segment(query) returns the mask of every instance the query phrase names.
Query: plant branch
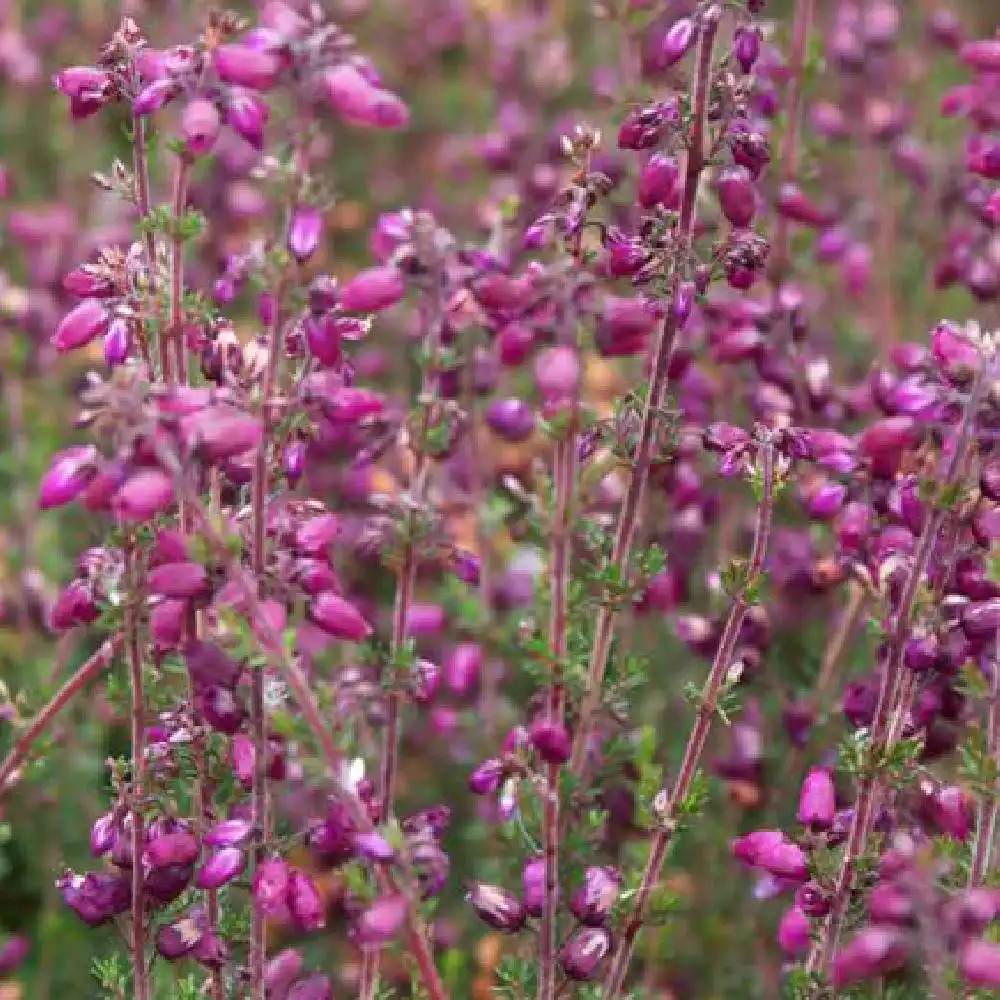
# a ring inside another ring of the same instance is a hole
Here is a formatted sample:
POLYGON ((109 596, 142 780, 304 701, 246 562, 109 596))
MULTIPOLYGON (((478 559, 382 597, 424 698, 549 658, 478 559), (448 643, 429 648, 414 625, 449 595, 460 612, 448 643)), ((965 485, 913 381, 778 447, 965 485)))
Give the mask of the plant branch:
POLYGON ((761 446, 762 486, 750 559, 742 586, 734 597, 712 666, 703 688, 696 720, 688 738, 678 776, 669 795, 659 794, 667 799, 661 808, 655 807, 659 824, 633 905, 613 956, 604 987, 603 1000, 618 1000, 631 960, 637 936, 643 924, 649 902, 672 839, 677 830, 682 809, 690 793, 718 705, 718 699, 725 685, 743 621, 752 604, 752 595, 762 576, 772 526, 775 486, 775 446, 769 437, 761 446))
POLYGON ((28 756, 32 747, 48 730, 55 719, 77 694, 107 668, 124 646, 125 638, 121 632, 106 639, 99 649, 66 681, 39 712, 0 764, 0 798, 15 786, 11 779, 28 756))
MULTIPOLYGON (((678 327, 678 317, 673 305, 693 242, 695 207, 701 174, 706 166, 705 135, 712 70, 712 56, 722 10, 718 5, 712 5, 701 15, 692 103, 692 121, 676 240, 668 275, 669 293, 668 309, 650 356, 651 378, 641 420, 633 468, 621 509, 609 566, 623 579, 628 568, 650 472, 656 428, 665 398, 678 327)), ((619 613, 615 605, 608 601, 599 609, 583 698, 569 766, 574 775, 580 775, 584 767, 592 729, 601 704, 604 676, 619 613)))

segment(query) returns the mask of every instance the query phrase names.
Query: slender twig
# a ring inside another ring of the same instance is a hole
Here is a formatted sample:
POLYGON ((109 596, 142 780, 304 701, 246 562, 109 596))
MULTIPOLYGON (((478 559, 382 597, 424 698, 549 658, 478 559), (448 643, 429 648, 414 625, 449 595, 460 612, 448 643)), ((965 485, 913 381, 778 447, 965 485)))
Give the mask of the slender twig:
POLYGON ((775 446, 769 437, 761 446, 762 486, 750 558, 742 586, 734 596, 714 660, 702 691, 697 716, 688 738, 679 772, 669 795, 659 794, 667 801, 656 809, 659 828, 654 836, 649 855, 634 902, 618 942, 604 986, 603 1000, 617 1000, 627 975, 637 936, 642 926, 650 898, 657 882, 668 848, 677 829, 681 810, 691 790, 718 705, 718 699, 725 685, 744 618, 752 605, 753 594, 762 576, 772 526, 775 485, 775 446))
POLYGON ((168 338, 173 340, 176 360, 176 377, 183 381, 187 381, 187 354, 183 330, 184 252, 184 239, 182 231, 182 221, 187 202, 188 181, 190 165, 186 156, 180 155, 177 160, 173 186, 170 252, 170 302, 168 338))
POLYGON ((124 635, 119 633, 108 638, 101 646, 62 686, 39 712, 0 764, 0 798, 14 787, 10 780, 28 756, 33 746, 49 729, 53 721, 69 703, 79 693, 107 667, 124 646, 124 635))
MULTIPOLYGON (((712 69, 712 56, 722 9, 714 4, 701 15, 692 104, 692 120, 674 254, 671 261, 668 280, 670 307, 660 328, 651 355, 652 374, 641 420, 633 467, 619 516, 609 567, 622 579, 628 567, 649 477, 660 410, 664 403, 678 326, 677 314, 672 304, 687 263, 693 239, 695 207, 701 174, 706 166, 705 134, 712 69)), ((603 681, 619 613, 618 605, 609 601, 598 612, 583 698, 569 766, 573 775, 579 775, 584 767, 592 728, 601 704, 603 681)))
MULTIPOLYGON (((904 648, 911 629, 915 600, 938 538, 950 511, 940 504, 927 519, 913 555, 912 564, 901 595, 871 731, 871 760, 883 760, 892 732, 891 722, 899 699, 904 648)), ((820 929, 806 963, 807 972, 827 970, 837 945, 853 887, 856 868, 865 851, 881 783, 878 774, 873 770, 864 775, 860 782, 852 821, 827 917, 820 929)), ((987 365, 984 361, 965 407, 956 443, 941 480, 940 497, 952 490, 960 477, 983 390, 987 365)))
MULTIPOLYGON (((553 669, 547 709, 550 721, 563 724, 565 693, 561 668, 568 652, 568 599, 570 575, 570 547, 571 513, 576 471, 576 443, 572 420, 556 443, 554 451, 554 487, 555 499, 551 537, 552 555, 550 574, 550 609, 549 640, 553 669)), ((547 769, 543 815, 544 892, 540 931, 538 1000, 552 1000, 555 995, 558 930, 560 832, 559 763, 551 763, 547 769)))
POLYGON ((136 554, 130 543, 125 550, 126 567, 125 572, 129 583, 130 597, 125 609, 125 634, 131 689, 131 742, 132 770, 130 790, 131 810, 132 882, 131 919, 131 941, 133 965, 133 988, 135 1000, 149 1000, 150 988, 145 953, 145 902, 144 893, 145 873, 142 858, 144 843, 143 797, 145 793, 145 777, 146 773, 143 665, 139 629, 139 614, 135 601, 139 588, 136 554))
MULTIPOLYGON (((996 835, 998 812, 1000 808, 1000 783, 991 792, 980 800, 977 811, 977 825, 975 845, 969 880, 970 888, 982 885, 991 867, 996 835)), ((986 751, 990 760, 1000 773, 1000 635, 997 636, 991 668, 990 690, 988 704, 986 751)))

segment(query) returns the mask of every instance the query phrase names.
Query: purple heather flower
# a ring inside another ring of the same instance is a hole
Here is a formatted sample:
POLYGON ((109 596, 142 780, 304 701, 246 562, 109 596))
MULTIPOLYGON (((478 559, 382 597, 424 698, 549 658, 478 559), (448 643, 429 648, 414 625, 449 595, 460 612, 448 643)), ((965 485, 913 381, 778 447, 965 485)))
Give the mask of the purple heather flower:
POLYGON ((223 847, 210 855, 199 871, 194 883, 201 889, 218 889, 225 885, 241 874, 246 866, 246 855, 237 847, 223 847))
POLYGON ((147 578, 149 592, 165 597, 181 599, 203 597, 209 592, 209 583, 207 571, 201 564, 192 562, 177 562, 158 566, 150 571, 147 578))
POLYGON ((589 866, 585 869, 583 885, 573 894, 570 903, 570 910, 581 923, 592 926, 601 926, 606 922, 622 888, 622 877, 617 869, 605 866, 589 866))
POLYGON ((526 911, 524 906, 512 893, 501 887, 484 883, 474 883, 467 895, 466 899, 483 921, 495 929, 507 933, 515 933, 523 927, 526 919, 526 911))
POLYGON ((62 70, 55 74, 53 81, 55 88, 70 100, 71 115, 76 120, 82 120, 100 111, 108 102, 112 95, 112 82, 109 73, 94 67, 84 66, 74 66, 62 70))
POLYGON ((515 398, 494 400, 486 410, 485 417, 487 424, 493 432, 507 441, 516 442, 525 441, 534 432, 535 420, 531 407, 523 401, 515 398))
POLYGON ((901 929, 872 926, 863 929, 844 947, 835 956, 832 974, 833 983, 839 989, 870 979, 877 978, 900 968, 906 963, 910 949, 907 935, 901 929))
POLYGON ((7 975, 16 972, 30 954, 31 947, 29 939, 23 935, 12 935, 4 940, 0 947, 0 975, 7 975))
POLYGON ((189 103, 182 113, 180 125, 182 138, 188 153, 194 156, 201 156, 210 152, 214 147, 218 139, 221 127, 221 118, 215 103, 202 98, 198 98, 189 103))
POLYGON ((224 121, 230 127, 246 142, 257 151, 262 150, 264 142, 264 131, 269 118, 269 107, 263 98, 253 92, 240 90, 231 92, 224 108, 224 121))
POLYGON ((90 587, 85 581, 77 579, 68 584, 59 594, 50 611, 49 624, 54 631, 65 631, 78 625, 89 624, 99 618, 99 610, 90 587))
POLYGON ((498 790, 506 770, 503 760, 499 758, 491 758, 481 762, 468 779, 469 790, 475 795, 494 795, 498 790))
POLYGON ((662 153, 654 153, 642 168, 638 179, 637 194, 639 205, 648 210, 660 205, 670 209, 676 207, 678 199, 678 186, 679 170, 676 160, 662 153))
POLYGON ((172 479, 161 470, 149 468, 136 471, 121 487, 113 498, 113 505, 119 518, 124 521, 146 521, 165 511, 173 504, 175 493, 172 479))
POLYGON ((293 870, 289 881, 288 900, 293 919, 303 930, 314 931, 323 928, 326 922, 324 901, 315 883, 305 872, 293 870))
POLYGON ((208 829, 203 838, 205 845, 211 847, 232 847, 241 845, 246 843, 252 831, 252 825, 249 820, 238 818, 231 818, 220 822, 208 829))
POLYGON ((328 977, 321 973, 314 973, 296 981, 291 987, 285 1000, 333 1000, 332 986, 328 977))
POLYGON ((178 960, 190 954, 202 939, 203 931, 198 921, 190 915, 160 928, 156 938, 156 949, 160 955, 170 961, 178 960))
POLYGON ((219 78, 226 83, 255 90, 267 90, 274 86, 281 67, 280 60, 270 53, 242 44, 223 44, 214 50, 214 65, 219 78))
POLYGON ((797 816, 800 823, 817 830, 827 829, 832 824, 836 809, 834 785, 829 772, 821 768, 812 768, 806 777, 802 785, 797 816))
POLYGON ((396 268, 389 266, 379 266, 363 270, 343 285, 341 292, 341 303, 344 309, 355 312, 371 313, 383 310, 397 304, 405 294, 405 287, 401 273, 396 268))
POLYGON ((527 914, 533 917, 539 917, 542 913, 545 890, 545 866, 544 857, 536 856, 528 859, 523 869, 522 876, 522 898, 527 914))
POLYGON ((133 113, 138 116, 143 117, 151 115, 160 110, 181 93, 177 82, 169 78, 162 78, 154 81, 145 86, 137 95, 133 103, 133 113))
POLYGON ((288 247, 293 256, 299 263, 303 263, 313 256, 320 244, 323 231, 323 217, 321 212, 318 208, 311 206, 301 206, 293 214, 288 233, 288 247))
POLYGON ((693 46, 697 35, 697 27, 695 21, 689 17, 682 17, 673 24, 663 37, 660 48, 660 64, 665 68, 669 68, 681 60, 693 46))
POLYGON ((561 967, 570 980, 582 982, 593 980, 596 976, 600 967, 611 948, 611 937, 609 931, 602 927, 583 927, 572 934, 560 951, 559 959, 561 967))
POLYGON ((355 66, 346 63, 327 69, 321 80, 324 95, 331 106, 348 122, 355 125, 386 129, 399 129, 408 126, 410 118, 409 109, 403 100, 394 93, 373 85, 355 66))
POLYGON ((304 966, 304 961, 300 952, 292 948, 287 948, 270 958, 265 967, 264 974, 264 981, 268 997, 274 1000, 286 1000, 288 992, 292 984, 300 975, 304 966))
POLYGON ((407 908, 406 898, 399 894, 378 896, 356 919, 352 928, 351 939, 364 950, 381 948, 390 943, 396 938, 405 921, 407 908))
POLYGON ((742 167, 733 167, 722 172, 717 185, 720 205, 728 221, 734 226, 744 228, 751 224, 756 210, 756 196, 749 171, 742 167))
POLYGON ((1000 990, 1000 946, 992 941, 968 941, 963 949, 959 962, 959 968, 965 985, 988 990, 1000 990))
POLYGON ((150 868, 162 868, 175 865, 187 865, 194 861, 200 853, 200 846, 196 837, 190 832, 179 830, 152 837, 143 854, 143 861, 150 868))
POLYGON ((263 915, 285 923, 290 915, 288 900, 291 881, 291 869, 287 862, 280 858, 269 858, 260 862, 255 869, 252 882, 252 894, 256 908, 263 915))
POLYGON ((95 474, 98 453, 92 445, 72 447, 56 454, 51 461, 49 469, 42 481, 39 493, 38 506, 43 510, 61 506, 70 503, 82 493, 95 474))
POLYGON ((733 41, 733 54, 745 74, 750 73, 759 57, 761 48, 761 38, 759 30, 753 26, 741 26, 734 32, 733 41))
POLYGON ((530 730, 532 743, 540 758, 548 764, 563 764, 569 759, 571 747, 571 738, 564 724, 560 721, 544 717, 540 717, 533 722, 530 730))
POLYGON ((131 880, 125 877, 91 872, 81 875, 68 871, 56 882, 64 901, 89 926, 98 926, 129 909, 131 897, 131 880))
POLYGON ((372 633, 372 629, 355 606, 332 591, 327 591, 315 596, 310 605, 310 617, 317 626, 334 637, 353 642, 361 642, 372 633))
POLYGON ((109 368, 117 367, 127 360, 130 344, 130 335, 128 323, 123 317, 115 317, 110 323, 104 336, 103 347, 105 362, 109 368))
POLYGON ((811 924, 809 918, 796 904, 785 911, 779 923, 777 934, 778 943, 784 953, 795 957, 803 955, 808 952, 811 942, 811 924))
POLYGON ((54 333, 53 342, 58 352, 63 353, 85 346, 105 332, 112 317, 98 298, 89 298, 82 301, 63 317, 54 333))

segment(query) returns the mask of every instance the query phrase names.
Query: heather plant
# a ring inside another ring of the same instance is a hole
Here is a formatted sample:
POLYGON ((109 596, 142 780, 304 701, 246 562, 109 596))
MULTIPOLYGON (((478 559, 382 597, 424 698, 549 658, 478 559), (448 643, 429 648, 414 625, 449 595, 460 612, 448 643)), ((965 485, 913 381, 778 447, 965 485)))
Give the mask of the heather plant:
POLYGON ((891 2, 670 2, 329 4, 268 0, 249 12, 127 5, 123 10, 0 8, 0 68, 14 108, 44 93, 58 121, 49 140, 19 123, 25 147, 0 164, 1 286, 9 570, 3 578, 3 877, 15 890, 44 883, 43 901, 1 906, 0 975, 22 976, 27 996, 304 1000, 480 997, 625 1000, 673 996, 972 996, 1000 989, 995 853, 1000 767, 998 383, 1000 31, 975 5, 919 11, 891 2), (32 156, 59 180, 51 202, 39 206, 32 156))

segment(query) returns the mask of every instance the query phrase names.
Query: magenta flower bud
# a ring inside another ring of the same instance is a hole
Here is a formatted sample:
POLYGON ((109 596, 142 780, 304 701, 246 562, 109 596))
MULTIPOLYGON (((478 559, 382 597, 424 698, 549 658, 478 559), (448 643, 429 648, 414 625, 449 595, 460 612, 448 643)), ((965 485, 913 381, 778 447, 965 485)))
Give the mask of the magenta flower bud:
POLYGON ((660 49, 660 64, 665 68, 669 68, 681 60, 693 46, 696 38, 697 28, 694 20, 689 17, 682 17, 675 22, 666 33, 663 38, 660 49))
POLYGON ((447 685, 455 693, 461 695, 468 694, 478 682, 482 669, 482 648, 476 643, 462 643, 455 647, 450 653, 444 663, 444 672, 447 685))
POLYGON ((89 298, 82 301, 63 317, 56 329, 53 339, 53 343, 60 354, 85 346, 105 332, 110 321, 110 315, 100 301, 95 298, 89 298))
POLYGON ((819 768, 812 768, 803 782, 800 794, 797 818, 800 823, 817 830, 828 829, 832 823, 836 811, 834 785, 831 777, 827 770, 819 768))
POLYGON ((939 830, 944 834, 962 842, 968 841, 974 825, 974 803, 972 797, 961 788, 955 785, 948 785, 938 790, 933 801, 933 818, 939 830))
POLYGON ((1000 37, 991 39, 980 39, 968 42, 962 45, 959 50, 960 59, 968 66, 978 71, 988 73, 1000 73, 1000 37))
POLYGON ((363 950, 378 949, 392 942, 398 935, 405 921, 407 906, 405 898, 400 894, 395 893, 380 896, 358 916, 352 929, 351 938, 363 950))
POLYGON ((82 120, 101 110, 109 102, 112 92, 112 82, 109 74, 93 67, 75 66, 62 70, 55 74, 53 81, 55 88, 70 100, 70 111, 74 120, 82 120))
POLYGON ((534 433, 535 419, 531 407, 523 401, 515 398, 494 400, 487 408, 485 414, 486 423, 497 436, 511 442, 519 442, 527 440, 534 433))
POLYGON ((529 355, 535 343, 535 332, 529 327, 516 321, 508 324, 503 327, 497 337, 497 342, 500 360, 503 365, 510 367, 515 367, 523 363, 529 355))
POLYGON ((821 210, 806 196, 798 186, 793 183, 786 183, 781 186, 776 207, 781 215, 793 221, 815 228, 823 228, 830 225, 832 221, 828 213, 821 210))
POLYGON ((534 367, 535 381, 539 390, 546 399, 551 401, 556 400, 562 401, 572 396, 579 386, 581 371, 577 353, 569 347, 554 347, 541 352, 534 367))
POLYGON ((13 935, 0 944, 0 975, 8 975, 17 971, 27 958, 30 953, 31 947, 29 939, 23 935, 13 935))
POLYGON ((269 106, 259 95, 246 91, 232 93, 224 109, 225 123, 231 127, 236 133, 254 149, 260 151, 264 143, 264 131, 269 118, 269 106))
POLYGON ((395 860, 397 852, 385 837, 375 831, 357 834, 354 839, 357 851, 359 856, 369 861, 379 864, 388 864, 395 860))
POLYGON ((286 1000, 333 1000, 332 986, 328 977, 321 973, 314 973, 295 982, 288 992, 286 1000))
POLYGON ((150 592, 164 597, 180 599, 196 598, 206 596, 210 589, 207 570, 202 565, 192 562, 179 562, 161 565, 151 570, 147 579, 150 592))
POLYGON ((1000 628, 1000 598, 994 598, 989 600, 974 602, 966 605, 962 610, 961 622, 964 633, 973 642, 990 639, 995 636, 1000 628))
POLYGON ((527 914, 533 917, 538 917, 542 914, 545 891, 545 866, 544 857, 536 856, 526 861, 522 875, 522 898, 527 914))
POLYGON ((244 454, 258 446, 262 436, 262 427, 259 420, 226 406, 215 406, 192 414, 182 420, 182 436, 188 448, 208 463, 218 463, 244 454))
POLYGON ((282 451, 282 467, 289 485, 294 488, 300 480, 305 470, 306 450, 306 443, 297 439, 288 443, 282 451))
POLYGON ((252 831, 252 825, 249 820, 238 818, 231 818, 217 823, 206 832, 203 838, 205 845, 211 847, 232 847, 245 844, 252 831))
POLYGON ((196 707, 206 723, 218 732, 230 735, 236 734, 242 727, 247 717, 247 712, 243 704, 231 690, 217 685, 210 685, 198 691, 195 697, 196 707))
POLYGON ((117 367, 125 362, 128 356, 130 343, 130 335, 127 321, 120 317, 116 317, 111 322, 104 336, 103 349, 105 361, 109 368, 117 367))
POLYGON ((196 860, 200 852, 200 847, 197 839, 192 833, 185 831, 177 831, 154 837, 146 847, 143 856, 144 863, 151 868, 161 868, 174 865, 187 865, 196 860))
POLYGON ((145 884, 146 890, 151 897, 161 903, 165 904, 171 902, 180 896, 187 887, 193 872, 193 863, 164 866, 147 873, 145 884))
POLYGON ((62 287, 68 294, 78 298, 105 298, 111 296, 114 291, 114 287, 106 278, 95 275, 85 268, 81 267, 69 272, 63 279, 62 287))
POLYGON ((379 217, 370 238, 369 245, 373 255, 383 263, 387 263, 399 247, 409 241, 411 237, 411 228, 410 215, 408 211, 398 212, 382 213, 379 217))
POLYGON ((937 325, 931 334, 933 354, 946 379, 954 385, 964 385, 970 381, 982 365, 982 358, 978 349, 963 332, 950 323, 942 322, 937 325))
POLYGON ((187 644, 184 653, 186 666, 194 688, 199 689, 214 685, 229 689, 235 688, 242 672, 242 667, 240 663, 226 655, 221 648, 212 643, 195 640, 187 644))
POLYGON ((397 95, 374 85, 354 66, 344 63, 326 70, 322 78, 323 91, 332 108, 349 123, 360 126, 390 129, 404 128, 409 122, 410 116, 408 107, 397 95))
POLYGON ((502 887, 478 882, 473 884, 465 899, 473 907, 480 919, 496 930, 506 933, 516 933, 523 927, 526 919, 526 912, 524 907, 514 895, 502 887))
POLYGON ((967 986, 991 990, 1000 990, 1000 945, 987 940, 971 940, 965 944, 960 955, 959 968, 964 982, 967 986))
POLYGON ((777 934, 777 941, 782 951, 787 955, 794 957, 802 956, 808 952, 811 944, 811 924, 809 918, 796 904, 785 911, 779 923, 777 934))
POLYGON ((906 934, 898 928, 871 926, 860 931, 847 946, 839 951, 834 960, 832 974, 833 983, 839 989, 870 979, 878 978, 903 966, 909 957, 910 947, 906 934))
POLYGON ((173 504, 175 493, 172 479, 160 469, 141 469, 133 474, 118 491, 113 500, 113 505, 120 520, 137 522, 148 520, 165 511, 173 504))
POLYGON ((371 267, 360 272, 343 286, 341 293, 341 303, 344 309, 355 312, 377 312, 388 308, 400 302, 406 293, 402 275, 395 267, 387 266, 371 267))
POLYGON ((56 882, 65 903, 89 926, 96 927, 127 911, 131 903, 131 881, 128 877, 89 872, 83 875, 68 871, 56 882))
POLYGON ((292 870, 289 886, 289 903, 292 916, 297 925, 306 931, 315 931, 324 927, 326 922, 324 901, 316 885, 310 877, 301 871, 292 870))
POLYGON ((226 83, 255 90, 267 90, 274 86, 281 67, 280 60, 273 54, 241 44, 225 44, 216 48, 214 54, 214 64, 219 78, 226 83))
POLYGON ((76 626, 91 623, 99 617, 99 609, 88 584, 82 580, 74 580, 60 592, 50 611, 49 622, 50 628, 58 632, 65 631, 76 626))
POLYGON ((751 224, 756 210, 756 198, 749 171, 741 167, 734 167, 723 171, 717 185, 721 209, 729 221, 734 227, 745 228, 751 224))
POLYGON ((647 351, 649 340, 660 317, 656 304, 642 297, 622 297, 609 295, 604 299, 602 314, 595 335, 596 345, 603 356, 631 356, 647 351))
POLYGON ((319 209, 312 206, 301 206, 294 213, 289 227, 288 240, 288 249, 296 260, 301 264, 308 260, 316 251, 319 247, 323 231, 323 216, 319 209))
POLYGON ((595 979, 600 967, 611 948, 611 937, 609 931, 602 927, 583 927, 575 932, 567 941, 560 952, 559 958, 561 967, 568 978, 574 981, 585 982, 595 979))
POLYGON ((157 649, 166 650, 177 648, 181 641, 183 624, 187 606, 184 600, 165 600, 155 606, 150 614, 150 630, 157 649))
POLYGON ((570 736, 564 724, 558 721, 542 717, 534 721, 530 730, 532 743, 540 758, 550 764, 563 764, 569 759, 571 744, 570 736))
POLYGON ((910 417, 900 416, 886 418, 871 425, 862 433, 859 443, 859 453, 870 460, 873 475, 887 479, 892 478, 898 470, 903 452, 915 445, 918 437, 916 425, 910 417))
POLYGON ((637 194, 639 203, 643 208, 651 209, 661 204, 668 209, 676 207, 678 199, 678 184, 679 170, 676 160, 662 153, 654 153, 642 168, 638 179, 637 194))
POLYGON ((73 501, 84 491, 96 472, 97 450, 91 445, 72 447, 56 454, 51 461, 49 469, 42 481, 39 492, 38 507, 43 510, 65 505, 73 501))
POLYGON ((267 962, 264 972, 264 982, 269 1000, 287 1000, 287 994, 292 984, 300 975, 304 966, 304 962, 301 953, 295 949, 289 948, 278 953, 267 962))
POLYGON ((891 883, 883 882, 873 888, 868 901, 868 910, 870 918, 876 923, 902 926, 909 926, 915 921, 915 906, 909 895, 891 883))
POLYGON ((612 867, 600 866, 589 866, 584 870, 584 883, 574 894, 570 903, 571 911, 580 923, 592 926, 601 926, 606 922, 622 888, 622 877, 618 870, 612 867))
POLYGON ((446 620, 444 608, 436 604, 418 604, 412 604, 407 614, 406 627, 406 635, 410 638, 424 638, 436 636, 445 628, 446 620))
POLYGON ((246 858, 243 851, 236 847, 224 847, 211 854, 196 876, 195 884, 200 889, 219 889, 243 873, 246 863, 246 858))
POLYGON ((313 622, 327 633, 343 640, 360 643, 372 633, 372 628, 357 609, 350 603, 332 591, 327 591, 316 596, 312 601, 310 607, 310 616, 313 622))
POLYGON ((203 931, 198 922, 191 917, 185 917, 173 923, 161 927, 157 934, 156 941, 156 949, 161 956, 169 961, 174 961, 189 955, 199 943, 203 935, 203 931))
POLYGON ((113 813, 105 813, 96 820, 92 827, 90 837, 90 848, 93 855, 99 857, 107 853, 114 845, 119 835, 118 826, 113 813))
POLYGON ((323 514, 311 518, 300 524, 296 529, 294 541, 295 548, 304 555, 315 557, 323 557, 327 556, 330 546, 341 533, 341 521, 335 514, 323 514))
POLYGON ((734 32, 733 41, 733 54, 740 66, 744 74, 750 73, 759 57, 761 48, 760 30, 753 26, 741 26, 734 32))
POLYGON ((137 95, 133 104, 133 111, 135 115, 143 117, 148 116, 160 110, 177 96, 180 88, 172 78, 163 78, 152 82, 143 88, 137 95))
POLYGON ((217 107, 213 102, 200 98, 192 101, 185 108, 181 117, 181 136, 188 152, 194 156, 205 155, 213 149, 218 139, 221 127, 221 119, 217 107))
POLYGON ((841 509, 847 497, 847 488, 841 483, 825 483, 811 495, 807 504, 807 509, 810 517, 819 520, 828 520, 834 517, 841 509))
POLYGON ((491 758, 481 762, 468 778, 468 788, 475 795, 493 795, 498 791, 505 772, 504 762, 499 758, 491 758))
POLYGON ((255 869, 252 881, 252 892, 255 908, 263 915, 285 923, 290 915, 288 900, 291 881, 291 870, 287 862, 280 858, 269 858, 259 863, 255 869))

